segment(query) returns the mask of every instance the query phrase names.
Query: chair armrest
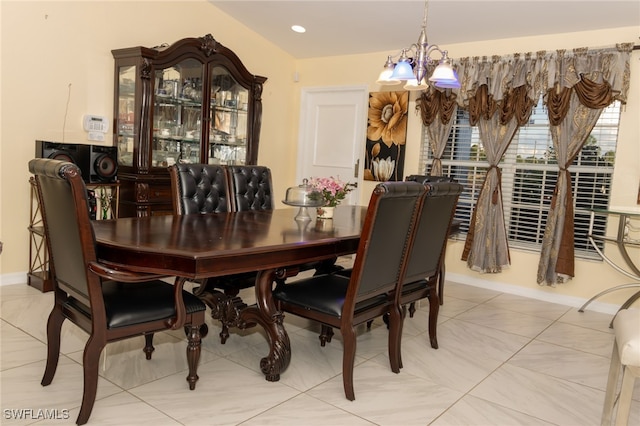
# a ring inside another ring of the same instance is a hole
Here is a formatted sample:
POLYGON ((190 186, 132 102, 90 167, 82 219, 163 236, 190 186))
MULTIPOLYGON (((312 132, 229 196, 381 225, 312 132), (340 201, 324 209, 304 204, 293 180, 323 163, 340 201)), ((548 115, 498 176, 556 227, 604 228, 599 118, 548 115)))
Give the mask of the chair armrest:
POLYGON ((102 278, 125 282, 139 282, 150 281, 150 280, 166 278, 166 275, 142 273, 121 269, 114 266, 109 266, 103 263, 95 262, 89 262, 89 270, 102 278))
MULTIPOLYGON (((143 273, 120 269, 115 269, 103 263, 95 262, 89 262, 89 270, 100 277, 116 281, 134 283, 145 282, 163 278, 166 278, 166 275, 162 275, 143 273)), ((186 278, 176 277, 174 293, 176 316, 167 320, 167 326, 174 330, 183 327, 186 321, 186 311, 182 292, 186 278)))

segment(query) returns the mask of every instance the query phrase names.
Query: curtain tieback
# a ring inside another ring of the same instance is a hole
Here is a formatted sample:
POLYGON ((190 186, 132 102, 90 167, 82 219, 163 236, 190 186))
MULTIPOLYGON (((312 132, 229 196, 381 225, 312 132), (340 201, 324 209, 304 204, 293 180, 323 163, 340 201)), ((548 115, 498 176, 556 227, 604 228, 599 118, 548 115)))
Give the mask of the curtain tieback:
POLYGON ((498 203, 499 198, 499 193, 501 186, 501 168, 496 165, 491 165, 487 170, 487 174, 493 169, 495 169, 497 176, 498 180, 497 184, 492 193, 492 204, 495 205, 498 203))

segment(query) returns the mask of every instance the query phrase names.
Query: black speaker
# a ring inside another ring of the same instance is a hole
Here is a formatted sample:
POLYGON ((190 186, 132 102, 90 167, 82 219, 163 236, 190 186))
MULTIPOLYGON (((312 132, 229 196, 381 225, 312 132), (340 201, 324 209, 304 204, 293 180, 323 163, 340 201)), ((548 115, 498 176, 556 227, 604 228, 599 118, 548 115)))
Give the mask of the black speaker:
POLYGON ((46 141, 36 140, 36 147, 35 158, 49 158, 78 164, 78 144, 64 143, 46 141))
POLYGON ((82 173, 84 181, 90 183, 111 183, 117 181, 117 172, 118 168, 117 155, 117 147, 111 146, 87 145, 78 145, 77 163, 82 173))

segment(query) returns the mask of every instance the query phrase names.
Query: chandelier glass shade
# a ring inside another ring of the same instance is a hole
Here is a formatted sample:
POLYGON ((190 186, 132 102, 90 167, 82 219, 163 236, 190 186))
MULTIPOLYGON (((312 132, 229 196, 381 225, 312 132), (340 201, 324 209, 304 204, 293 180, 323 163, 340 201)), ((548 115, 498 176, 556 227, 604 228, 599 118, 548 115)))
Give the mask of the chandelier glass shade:
POLYGON ((377 83, 381 85, 390 85, 399 83, 399 80, 395 80, 391 78, 395 67, 395 65, 392 59, 392 56, 388 56, 387 62, 385 64, 384 68, 380 74, 378 78, 377 83))
POLYGON ((417 81, 417 76, 415 75, 411 65, 408 60, 400 60, 395 66, 390 78, 397 81, 400 80, 407 80, 416 79, 417 81))
POLYGON ((428 0, 425 1, 424 15, 422 29, 417 42, 407 48, 403 48, 396 63, 392 62, 394 55, 389 55, 383 69, 376 82, 381 85, 394 85, 406 80, 404 90, 423 90, 427 87, 426 80, 429 64, 433 61, 429 56, 434 52, 439 52, 441 57, 428 81, 440 88, 459 88, 460 84, 456 72, 452 66, 446 50, 442 50, 436 45, 429 45, 427 41, 426 29, 428 5, 428 0))
POLYGON ((427 89, 429 87, 428 85, 423 78, 419 84, 417 80, 418 79, 414 78, 413 79, 407 80, 406 84, 403 87, 404 90, 412 91, 423 90, 427 89))

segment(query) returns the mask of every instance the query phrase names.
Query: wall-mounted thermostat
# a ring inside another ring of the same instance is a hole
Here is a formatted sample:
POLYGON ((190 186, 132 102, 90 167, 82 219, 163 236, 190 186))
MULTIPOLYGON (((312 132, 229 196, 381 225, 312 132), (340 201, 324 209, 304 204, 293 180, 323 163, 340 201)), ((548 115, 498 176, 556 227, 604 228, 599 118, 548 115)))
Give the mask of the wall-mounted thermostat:
POLYGON ((83 119, 83 126, 85 131, 90 132, 98 132, 105 133, 108 131, 109 127, 108 121, 106 117, 102 116, 92 115, 85 115, 83 119))

